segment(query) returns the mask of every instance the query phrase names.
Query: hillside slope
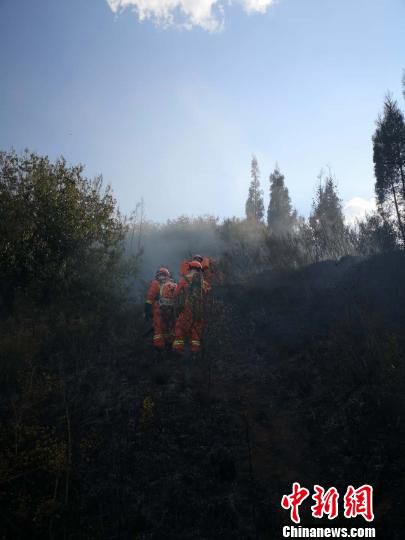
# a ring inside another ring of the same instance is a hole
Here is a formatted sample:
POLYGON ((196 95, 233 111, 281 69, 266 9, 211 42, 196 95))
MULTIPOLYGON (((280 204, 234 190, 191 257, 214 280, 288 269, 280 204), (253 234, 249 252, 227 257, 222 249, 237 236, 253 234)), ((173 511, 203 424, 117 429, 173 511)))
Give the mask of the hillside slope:
MULTIPOLYGON (((191 539, 279 539, 282 524, 290 524, 289 513, 280 508, 281 495, 289 493, 295 480, 310 489, 315 484, 337 487, 342 496, 349 484, 356 486, 367 483, 374 487, 377 534, 387 540, 399 540, 403 534, 405 427, 405 354, 405 253, 399 252, 366 259, 344 259, 340 263, 324 262, 282 275, 261 274, 245 285, 229 285, 216 292, 210 307, 202 358, 156 357, 145 339, 141 305, 107 322, 90 337, 71 327, 76 339, 56 334, 40 349, 37 365, 20 372, 16 390, 3 391, 0 403, 2 416, 0 478, 0 501, 5 514, 3 538, 31 538, 172 540, 191 539)), ((349 521, 339 518, 332 525, 367 526, 362 518, 349 521)), ((302 525, 313 523, 308 504, 302 506, 302 525)))

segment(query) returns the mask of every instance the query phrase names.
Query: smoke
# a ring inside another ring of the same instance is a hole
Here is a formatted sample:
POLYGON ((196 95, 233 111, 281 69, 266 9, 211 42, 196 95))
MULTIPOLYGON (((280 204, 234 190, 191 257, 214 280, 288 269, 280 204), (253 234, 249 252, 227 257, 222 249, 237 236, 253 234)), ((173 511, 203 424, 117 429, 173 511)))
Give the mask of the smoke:
MULTIPOLYGON (((173 26, 190 29, 196 26, 211 32, 220 30, 223 26, 225 5, 231 5, 233 0, 115 0, 106 0, 114 13, 118 13, 128 8, 133 9, 136 13, 140 21, 150 20, 155 24, 159 26, 173 26)), ((234 3, 240 4, 246 13, 250 14, 255 13, 265 13, 269 6, 273 4, 276 0, 234 0, 234 3)))
POLYGON ((168 267, 175 278, 179 278, 179 271, 182 261, 197 253, 219 259, 224 249, 223 243, 218 232, 218 224, 216 218, 194 218, 181 217, 164 225, 149 223, 143 225, 142 231, 135 230, 133 239, 131 231, 127 244, 129 252, 136 253, 136 246, 141 245, 143 250, 139 279, 144 282, 150 281, 154 276, 157 269, 163 265, 168 267))

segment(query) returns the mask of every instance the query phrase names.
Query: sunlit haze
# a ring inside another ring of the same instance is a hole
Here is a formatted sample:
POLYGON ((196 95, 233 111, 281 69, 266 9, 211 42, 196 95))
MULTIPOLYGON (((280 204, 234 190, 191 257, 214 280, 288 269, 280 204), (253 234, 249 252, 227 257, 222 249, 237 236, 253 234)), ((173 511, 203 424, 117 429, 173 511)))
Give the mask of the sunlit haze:
POLYGON ((373 205, 374 185, 371 137, 387 91, 402 103, 401 79, 405 61, 405 3, 401 0, 341 0, 237 0, 89 0, 2 0, 0 4, 0 38, 2 83, 0 87, 0 149, 30 149, 54 158, 63 154, 70 164, 84 163, 88 177, 101 174, 112 187, 123 213, 130 213, 143 197, 147 217, 160 222, 181 215, 243 216, 248 189, 251 157, 257 155, 265 199, 268 204, 269 174, 278 162, 298 213, 308 215, 321 168, 333 170, 349 219, 373 205))

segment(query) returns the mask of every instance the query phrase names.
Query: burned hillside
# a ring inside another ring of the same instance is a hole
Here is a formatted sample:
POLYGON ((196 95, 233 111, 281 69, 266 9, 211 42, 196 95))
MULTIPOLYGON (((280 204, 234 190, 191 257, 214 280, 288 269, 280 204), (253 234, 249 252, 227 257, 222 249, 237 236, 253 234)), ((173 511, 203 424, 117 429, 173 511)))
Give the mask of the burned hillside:
POLYGON ((279 540, 283 538, 372 538, 402 540, 405 528, 405 73, 405 1, 345 2, 269 0, 0 0, 0 526, 0 540, 279 540))
MULTIPOLYGON (((55 163, 34 154, 21 156, 1 153, 1 211, 15 227, 5 227, 1 221, 0 300, 0 416, 0 493, 2 538, 130 539, 274 539, 291 519, 280 503, 294 481, 308 487, 318 484, 343 491, 350 485, 370 484, 374 487, 376 526, 389 539, 397 540, 403 527, 404 423, 404 296, 405 255, 399 240, 393 248, 379 219, 365 222, 363 231, 346 230, 344 242, 333 236, 334 227, 324 230, 301 222, 291 234, 278 237, 255 220, 180 220, 154 230, 154 241, 170 238, 179 249, 170 265, 179 265, 188 248, 177 239, 197 237, 200 225, 206 255, 216 255, 212 281, 203 302, 204 332, 198 345, 193 337, 179 355, 170 346, 155 350, 155 329, 145 314, 141 249, 128 250, 131 232, 108 188, 103 188, 101 179, 86 181, 80 167, 68 167, 63 159, 55 163), (349 247, 355 255, 327 258, 349 247), (321 246, 329 239, 327 251, 321 246)), ((185 262, 208 279, 200 258, 185 262)), ((312 523, 308 506, 302 509, 303 524, 312 523)), ((158 260, 150 242, 148 264, 158 260)), ((351 521, 356 526, 365 526, 361 518, 351 521)), ((349 525, 340 515, 335 524, 349 525)), ((172 279, 166 267, 159 271, 172 279)))

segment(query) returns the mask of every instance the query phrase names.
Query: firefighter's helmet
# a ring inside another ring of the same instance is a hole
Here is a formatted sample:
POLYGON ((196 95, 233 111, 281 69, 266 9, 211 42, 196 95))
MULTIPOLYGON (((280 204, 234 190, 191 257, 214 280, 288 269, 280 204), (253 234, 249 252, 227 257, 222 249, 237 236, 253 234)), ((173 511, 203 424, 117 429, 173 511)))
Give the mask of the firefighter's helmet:
POLYGON ((201 270, 203 270, 202 266, 200 262, 194 260, 189 263, 189 270, 203 271, 201 270))
POLYGON ((170 276, 170 271, 165 267, 161 267, 157 270, 156 274, 156 278, 169 278, 170 276))

